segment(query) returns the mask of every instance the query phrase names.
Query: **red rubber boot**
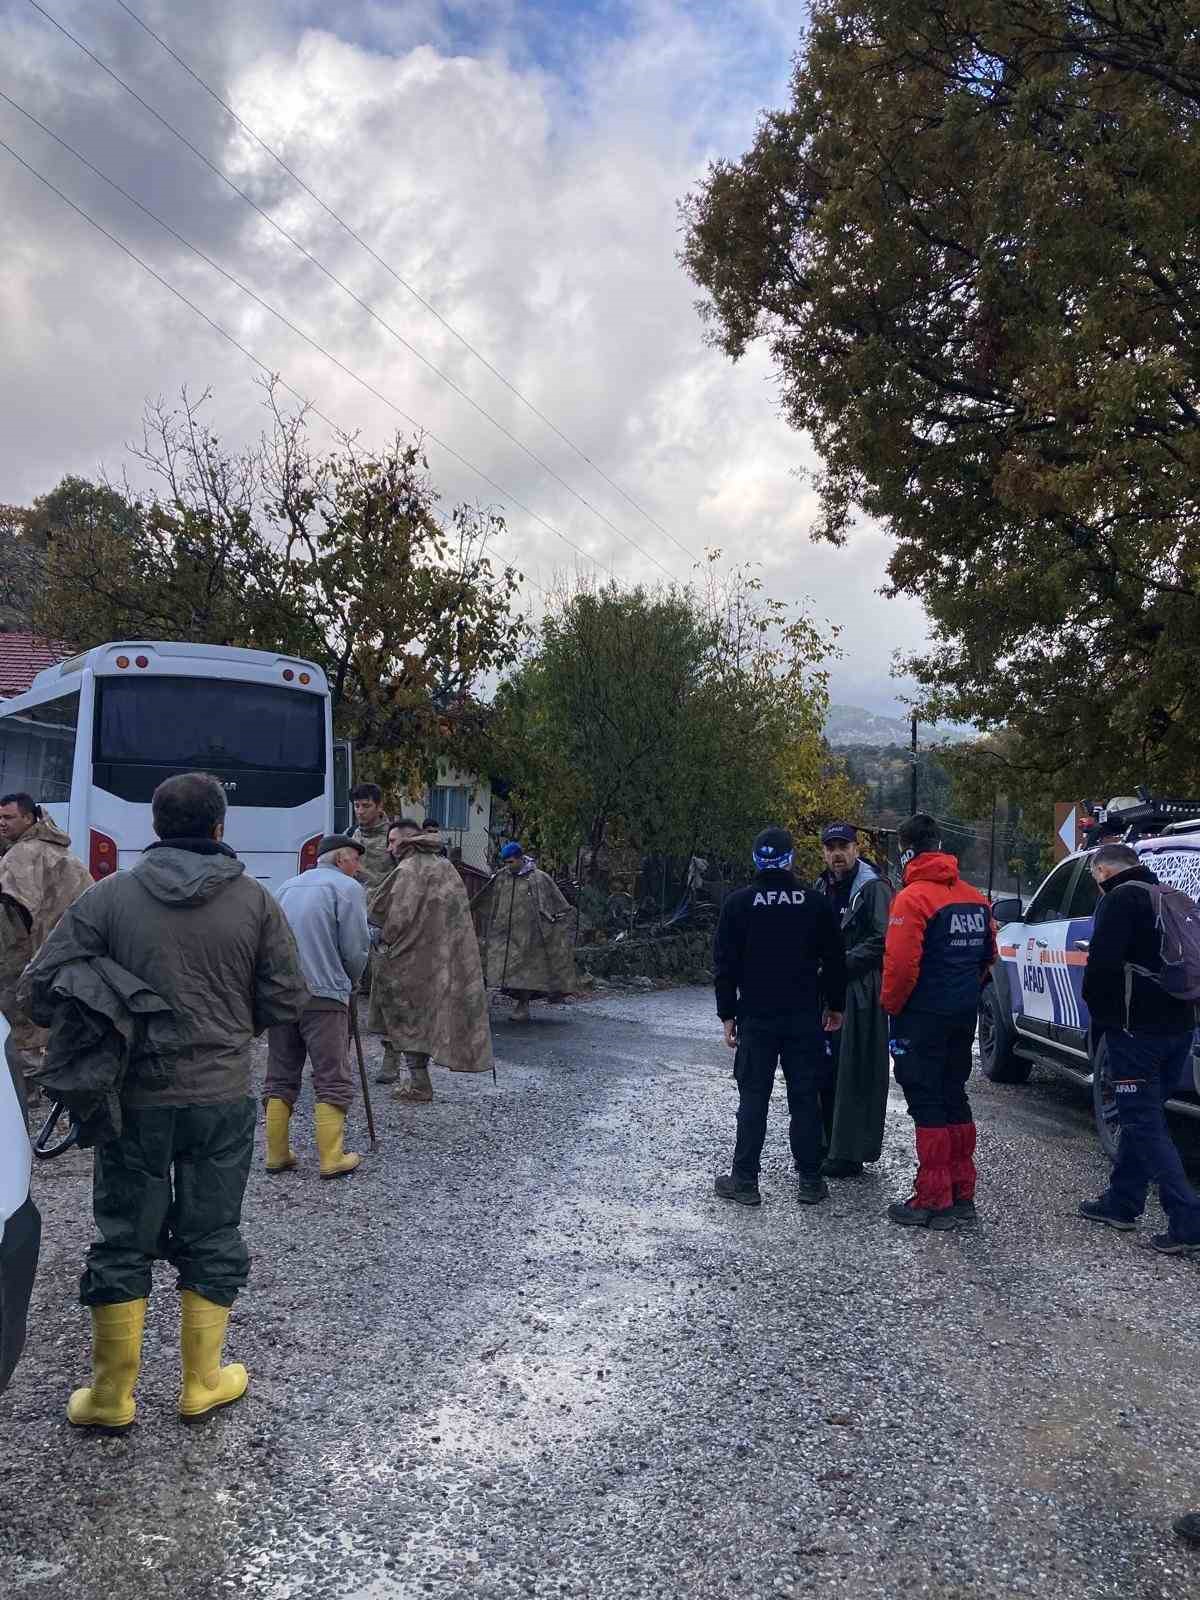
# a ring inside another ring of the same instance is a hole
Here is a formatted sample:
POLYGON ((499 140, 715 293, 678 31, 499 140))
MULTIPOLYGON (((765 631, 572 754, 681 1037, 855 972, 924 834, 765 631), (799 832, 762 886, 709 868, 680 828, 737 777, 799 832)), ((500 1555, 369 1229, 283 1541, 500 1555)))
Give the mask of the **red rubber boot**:
POLYGON ((891 1204, 888 1213, 890 1220, 900 1225, 926 1227, 937 1230, 955 1229, 951 1172, 951 1136, 949 1128, 917 1127, 916 1134, 918 1169, 914 1193, 908 1201, 891 1204))
POLYGON ((973 1122, 951 1125, 949 1131, 951 1138, 951 1170, 953 1211, 958 1227, 973 1227, 979 1222, 974 1199, 976 1189, 977 1173, 974 1157, 977 1140, 976 1126, 973 1122))

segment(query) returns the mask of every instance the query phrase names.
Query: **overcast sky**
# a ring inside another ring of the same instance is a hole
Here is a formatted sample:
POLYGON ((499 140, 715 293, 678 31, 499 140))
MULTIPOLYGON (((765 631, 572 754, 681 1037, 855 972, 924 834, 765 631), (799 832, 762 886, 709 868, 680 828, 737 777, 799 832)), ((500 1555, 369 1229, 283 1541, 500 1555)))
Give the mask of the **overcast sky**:
MULTIPOLYGON (((684 547, 697 554, 710 545, 758 563, 773 594, 812 598, 815 613, 842 625, 845 658, 834 670, 835 699, 893 711, 892 651, 921 642, 920 608, 877 594, 889 548, 883 535, 866 529, 842 552, 811 544, 812 497, 795 471, 811 460, 806 442, 779 421, 770 368, 760 354, 735 367, 703 343, 694 287, 679 268, 677 203, 717 155, 738 156, 752 139, 757 112, 784 99, 799 10, 781 0, 715 0, 711 3, 478 0, 128 0, 129 4, 422 296, 684 547)), ((591 469, 279 169, 113 0, 38 0, 408 341, 642 548, 634 550, 357 306, 26 0, 0 0, 0 89, 292 320, 374 388, 623 579, 688 578, 691 558, 591 469)), ((0 150, 0 200, 6 225, 0 264, 0 326, 4 327, 0 501, 24 502, 70 472, 119 471, 146 398, 211 385, 213 426, 236 443, 262 426, 254 365, 0 150)), ((379 440, 406 423, 230 285, 2 101, 0 138, 339 425, 379 440)), ((444 497, 496 503, 510 520, 505 553, 543 584, 581 558, 435 444, 430 460, 444 497)))

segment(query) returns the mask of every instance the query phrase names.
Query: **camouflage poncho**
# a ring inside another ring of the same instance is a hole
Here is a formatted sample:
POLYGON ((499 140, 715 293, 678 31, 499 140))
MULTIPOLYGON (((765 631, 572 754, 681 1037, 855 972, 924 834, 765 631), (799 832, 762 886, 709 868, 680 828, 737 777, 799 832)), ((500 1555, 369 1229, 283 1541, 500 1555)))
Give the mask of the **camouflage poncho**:
POLYGON ((424 833, 404 842, 397 867, 372 894, 368 903, 368 919, 380 929, 381 939, 373 974, 371 1014, 394 1049, 428 1056, 454 1072, 485 1072, 492 1067, 491 1037, 486 993, 467 892, 455 867, 439 855, 440 837, 424 833))
POLYGON ((526 857, 517 873, 503 868, 477 899, 482 924, 487 985, 510 993, 530 995, 557 995, 572 992, 579 986, 572 947, 573 915, 569 904, 549 876, 526 857))
POLYGON ((368 894, 382 883, 392 872, 394 863, 387 849, 387 843, 390 824, 386 818, 371 828, 356 826, 348 836, 365 847, 360 860, 358 876, 367 889, 368 894))
POLYGON ((93 880, 85 865, 70 851, 70 837, 47 818, 36 823, 0 856, 0 1008, 18 1033, 15 1043, 22 1052, 36 1051, 44 1045, 45 1031, 34 1027, 16 1001, 17 981, 28 962, 35 956, 68 907, 92 886, 93 880))

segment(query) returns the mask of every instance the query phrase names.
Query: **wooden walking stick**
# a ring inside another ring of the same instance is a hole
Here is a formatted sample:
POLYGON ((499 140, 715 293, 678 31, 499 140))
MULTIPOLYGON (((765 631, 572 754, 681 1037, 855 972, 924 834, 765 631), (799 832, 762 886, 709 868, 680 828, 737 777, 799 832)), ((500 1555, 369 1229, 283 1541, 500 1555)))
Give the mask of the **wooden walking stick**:
POLYGON ((377 1149, 377 1137, 370 1097, 363 1050, 357 1014, 357 996, 353 993, 350 998, 350 1011, 351 1031, 355 1047, 360 1075, 363 1098, 372 1151, 377 1149))

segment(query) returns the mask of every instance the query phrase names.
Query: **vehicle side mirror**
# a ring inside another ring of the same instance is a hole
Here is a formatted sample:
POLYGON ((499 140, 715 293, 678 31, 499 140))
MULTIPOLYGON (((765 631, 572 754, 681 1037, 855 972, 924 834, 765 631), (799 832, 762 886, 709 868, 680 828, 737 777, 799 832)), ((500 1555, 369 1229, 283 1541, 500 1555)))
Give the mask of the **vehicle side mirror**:
POLYGON ((996 899, 992 905, 992 914, 997 924, 1002 926, 1008 923, 1023 920, 1024 910, 1020 897, 1011 896, 996 899))

